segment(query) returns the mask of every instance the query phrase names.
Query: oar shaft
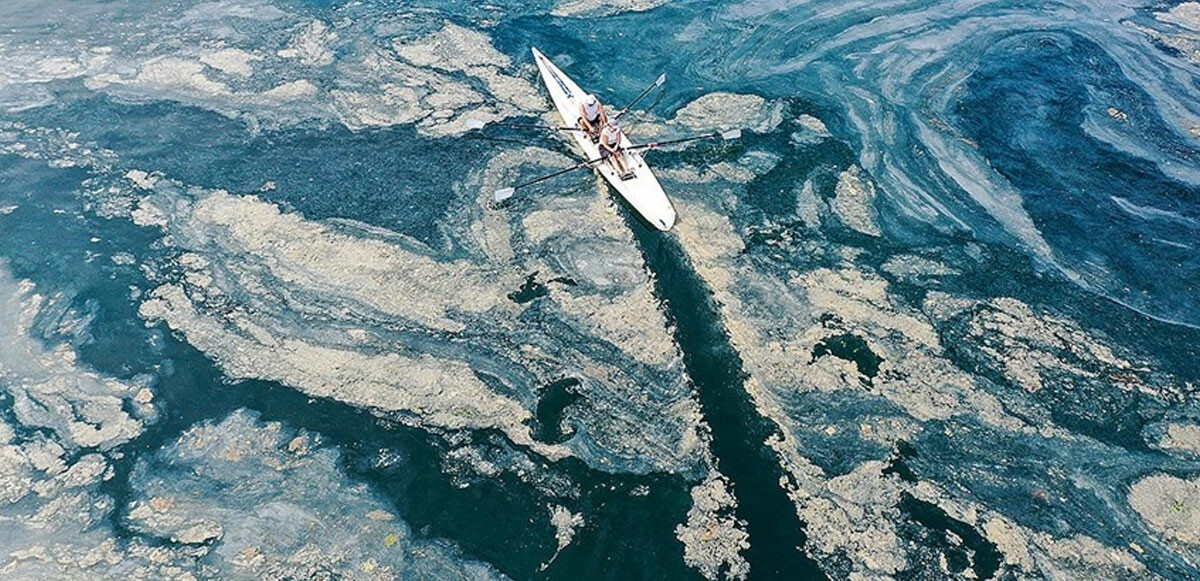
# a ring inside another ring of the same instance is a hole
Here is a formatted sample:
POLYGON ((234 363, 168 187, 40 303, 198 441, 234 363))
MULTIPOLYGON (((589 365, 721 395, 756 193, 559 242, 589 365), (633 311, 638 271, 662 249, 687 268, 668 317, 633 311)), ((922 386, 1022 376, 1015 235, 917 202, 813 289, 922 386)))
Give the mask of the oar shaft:
POLYGON ((662 84, 665 79, 665 74, 656 79, 656 81, 646 88, 631 102, 612 117, 614 119, 619 118, 627 112, 651 91, 662 84))
POLYGON ((492 123, 492 125, 506 127, 529 128, 545 129, 549 130, 566 131, 585 131, 581 128, 577 128, 558 126, 551 126, 532 124, 508 123, 492 123))
POLYGON ((662 146, 713 138, 721 137, 722 135, 719 131, 714 133, 660 142, 653 142, 641 145, 629 147, 624 151, 634 151, 657 148, 662 146))
MULTIPOLYGON (((499 202, 513 195, 515 191, 585 167, 589 167, 605 160, 604 158, 592 159, 580 162, 572 166, 528 181, 511 187, 498 190, 494 193, 495 200, 499 202)), ((740 136, 740 130, 733 130, 728 132, 715 132, 703 135, 660 142, 655 142, 623 149, 622 153, 651 149, 667 145, 676 144, 706 139, 717 138, 732 139, 740 136)))
POLYGON ((575 165, 531 180, 512 187, 513 190, 517 190, 539 183, 566 173, 587 167, 602 160, 600 159, 595 159, 582 162, 575 165))
MULTIPOLYGON (((662 146, 688 142, 712 138, 717 138, 722 136, 722 132, 714 132, 714 133, 662 142, 656 142, 625 148, 620 151, 629 152, 655 148, 662 146)), ((581 162, 575 165, 512 187, 514 190, 523 188, 558 176, 573 171, 604 161, 604 157, 581 162)))

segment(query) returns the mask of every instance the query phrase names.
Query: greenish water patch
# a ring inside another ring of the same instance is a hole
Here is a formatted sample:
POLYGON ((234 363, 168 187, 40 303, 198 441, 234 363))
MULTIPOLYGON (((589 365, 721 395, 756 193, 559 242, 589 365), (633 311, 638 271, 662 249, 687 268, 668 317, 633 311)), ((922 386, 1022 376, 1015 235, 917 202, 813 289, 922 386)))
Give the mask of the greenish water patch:
MULTIPOLYGON (((971 526, 950 516, 938 506, 916 498, 906 493, 901 497, 900 508, 910 519, 901 523, 899 530, 900 534, 917 542, 921 553, 938 551, 945 556, 946 566, 951 574, 961 578, 969 567, 979 579, 986 580, 994 577, 1001 564, 1003 556, 994 544, 988 541, 971 526)), ((929 578, 929 568, 937 567, 937 561, 931 558, 919 563, 925 567, 914 567, 900 573, 897 578, 903 580, 916 580, 929 578)))
POLYGON ((746 377, 740 357, 730 343, 708 288, 691 267, 675 239, 644 228, 634 227, 647 264, 654 273, 656 293, 665 303, 688 374, 695 385, 705 418, 711 429, 711 448, 716 458, 720 472, 730 479, 737 502, 736 516, 746 522, 750 545, 744 554, 751 567, 751 579, 826 579, 820 567, 801 550, 807 536, 793 504, 779 483, 785 475, 776 457, 764 442, 777 433, 777 428, 758 413, 743 386, 746 377))
POLYGON ((896 449, 883 471, 883 475, 890 475, 894 474, 904 481, 911 483, 916 483, 918 479, 916 475, 908 464, 908 461, 919 456, 917 450, 906 440, 901 439, 896 441, 896 449))
POLYGON ((855 362, 860 373, 865 377, 864 382, 868 385, 872 385, 872 380, 877 375, 883 359, 871 350, 864 339, 856 335, 846 333, 826 338, 815 345, 812 350, 812 362, 826 355, 831 355, 847 361, 855 362))
POLYGON ((537 272, 534 272, 526 277, 525 281, 518 290, 508 294, 507 297, 514 302, 521 304, 529 302, 537 298, 547 296, 549 292, 545 285, 536 280, 537 272))
POLYGON ((563 411, 570 405, 582 397, 576 389, 580 384, 580 380, 573 378, 566 378, 548 384, 543 390, 538 402, 535 416, 537 427, 537 432, 535 436, 539 441, 552 444, 562 443, 571 434, 564 434, 561 427, 563 411))
POLYGON ((546 283, 542 283, 537 280, 538 272, 536 271, 526 276, 525 280, 519 289, 507 295, 509 299, 519 304, 527 303, 535 299, 549 295, 549 289, 547 285, 551 283, 556 283, 568 286, 575 286, 578 284, 573 279, 566 277, 558 277, 550 279, 546 283))

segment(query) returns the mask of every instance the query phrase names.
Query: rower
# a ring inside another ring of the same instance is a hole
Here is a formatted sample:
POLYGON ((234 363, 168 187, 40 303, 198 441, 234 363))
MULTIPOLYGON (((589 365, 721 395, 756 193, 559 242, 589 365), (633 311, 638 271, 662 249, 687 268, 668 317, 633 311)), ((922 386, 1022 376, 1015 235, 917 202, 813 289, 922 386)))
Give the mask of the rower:
POLYGON ((625 161, 625 154, 621 146, 621 143, 623 135, 616 119, 609 119, 606 125, 600 135, 600 149, 601 159, 606 159, 612 163, 620 176, 624 179, 631 173, 628 168, 625 161))
POLYGON ((603 106, 594 94, 588 94, 584 101, 580 106, 580 114, 579 123, 595 143, 601 130, 607 122, 607 116, 603 106))

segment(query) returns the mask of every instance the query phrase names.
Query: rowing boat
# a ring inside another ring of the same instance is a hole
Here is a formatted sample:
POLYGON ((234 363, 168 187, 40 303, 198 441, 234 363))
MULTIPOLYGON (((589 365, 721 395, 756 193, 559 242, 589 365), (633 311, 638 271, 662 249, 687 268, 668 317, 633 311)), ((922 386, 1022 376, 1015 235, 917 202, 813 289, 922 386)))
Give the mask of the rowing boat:
MULTIPOLYGON (((592 166, 621 196, 631 206, 650 224, 662 231, 670 230, 676 222, 676 213, 660 184, 646 163, 640 151, 626 151, 626 161, 632 175, 623 179, 609 163, 597 163, 592 166)), ((533 47, 532 51, 543 81, 566 127, 577 127, 580 115, 580 106, 587 94, 541 52, 533 47)), ((588 160, 598 159, 600 155, 599 145, 582 131, 569 131, 571 135, 588 160)), ((623 134, 622 147, 627 150, 634 145, 623 134)))

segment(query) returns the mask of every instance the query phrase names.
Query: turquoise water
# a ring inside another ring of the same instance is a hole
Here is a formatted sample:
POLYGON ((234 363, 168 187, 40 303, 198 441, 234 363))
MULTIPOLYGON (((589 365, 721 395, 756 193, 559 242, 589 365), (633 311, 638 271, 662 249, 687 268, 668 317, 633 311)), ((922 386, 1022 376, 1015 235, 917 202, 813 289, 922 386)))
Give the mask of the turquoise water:
POLYGON ((1200 574, 1200 406, 1198 402, 1200 177, 1199 6, 1193 3, 845 2, 802 1, 258 2, 6 2, 0 13, 0 318, 7 335, 0 359, 0 564, 18 579, 98 578, 845 579, 1191 578, 1200 574), (647 153, 681 218, 673 233, 659 234, 588 173, 566 174, 495 205, 490 192, 574 163, 568 141, 536 129, 465 130, 466 118, 553 123, 528 48, 538 47, 581 84, 619 108, 664 71, 669 79, 626 119, 630 137, 643 143, 738 127, 744 137, 647 153))

